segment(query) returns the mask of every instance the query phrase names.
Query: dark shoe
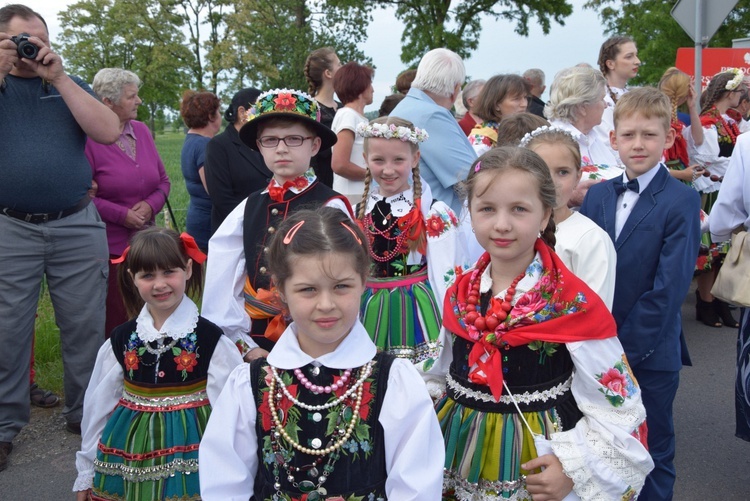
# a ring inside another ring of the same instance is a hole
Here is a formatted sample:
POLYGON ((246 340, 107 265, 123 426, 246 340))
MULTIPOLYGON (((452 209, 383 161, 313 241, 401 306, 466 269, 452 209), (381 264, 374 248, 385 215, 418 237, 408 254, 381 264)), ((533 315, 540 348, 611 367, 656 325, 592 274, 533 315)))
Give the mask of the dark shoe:
POLYGON ((8 465, 8 459, 11 452, 12 452, 13 446, 11 442, 0 442, 0 472, 6 469, 8 465))
POLYGON ((701 299, 699 291, 696 290, 696 321, 702 321, 705 325, 718 328, 722 326, 722 323, 718 315, 713 302, 708 302, 701 299))
POLYGON ((716 298, 713 302, 714 307, 717 314, 721 319, 723 325, 734 328, 739 328, 739 322, 734 319, 730 310, 730 306, 728 303, 716 298))
POLYGON ((72 434, 81 435, 81 423, 79 422, 66 422, 65 429, 72 434))
POLYGON ((43 408, 50 408, 59 405, 60 399, 57 395, 50 391, 39 388, 37 384, 33 383, 30 388, 30 401, 32 405, 43 408))

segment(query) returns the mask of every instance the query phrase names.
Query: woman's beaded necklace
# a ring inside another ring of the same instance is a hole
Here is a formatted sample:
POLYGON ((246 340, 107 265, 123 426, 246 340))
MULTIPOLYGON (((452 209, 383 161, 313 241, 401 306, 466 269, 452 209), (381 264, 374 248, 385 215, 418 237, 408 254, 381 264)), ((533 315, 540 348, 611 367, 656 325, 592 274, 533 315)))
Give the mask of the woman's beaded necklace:
MULTIPOLYGON (((356 395, 353 405, 341 405, 335 429, 326 447, 321 449, 313 449, 305 447, 292 439, 283 427, 282 419, 277 411, 277 404, 285 395, 296 405, 308 410, 321 410, 332 405, 312 406, 301 402, 290 394, 275 368, 271 367, 273 375, 269 387, 269 408, 273 423, 271 434, 271 444, 275 455, 274 472, 275 481, 274 488, 277 492, 274 499, 282 499, 281 490, 282 486, 279 480, 279 467, 283 468, 287 475, 287 481, 307 495, 308 501, 321 500, 327 493, 323 485, 333 471, 333 465, 340 456, 340 449, 350 438, 358 420, 364 389, 364 381, 371 375, 374 361, 370 361, 359 369, 359 376, 355 382, 347 376, 350 386, 341 398, 336 398, 335 402, 342 403, 356 390, 356 395), (311 464, 298 467, 291 466, 293 451, 287 462, 284 452, 290 453, 280 443, 281 436, 295 450, 316 457, 311 464), (296 481, 295 473, 306 472, 309 477, 317 480, 317 485, 311 480, 296 481), (322 473, 319 477, 318 467, 323 463, 325 456, 329 456, 322 473), (343 422, 347 409, 351 410, 352 416, 347 424, 343 422), (277 383, 282 391, 276 392, 277 383)), ((348 374, 351 375, 351 370, 347 369, 341 379, 348 374)), ((330 386, 338 386, 338 383, 330 386)), ((295 374, 299 378, 295 369, 295 374)))
POLYGON ((489 264, 489 260, 484 261, 480 260, 477 267, 472 273, 469 283, 469 290, 466 304, 458 303, 459 313, 467 326, 473 326, 481 334, 495 332, 502 322, 506 321, 512 308, 512 301, 516 291, 516 287, 526 274, 525 271, 518 275, 511 283, 507 289, 502 301, 498 306, 493 297, 484 317, 479 310, 481 277, 484 271, 489 264))

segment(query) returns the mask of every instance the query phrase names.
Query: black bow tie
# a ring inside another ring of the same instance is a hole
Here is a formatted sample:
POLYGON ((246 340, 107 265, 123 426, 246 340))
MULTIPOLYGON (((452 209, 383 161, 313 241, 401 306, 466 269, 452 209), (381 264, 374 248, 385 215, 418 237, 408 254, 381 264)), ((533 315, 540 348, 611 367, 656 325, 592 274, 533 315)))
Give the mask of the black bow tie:
POLYGON ((639 193, 639 187, 638 180, 636 179, 631 180, 626 183, 623 183, 622 176, 614 180, 613 185, 615 192, 618 196, 622 194, 627 190, 630 190, 636 193, 639 193))

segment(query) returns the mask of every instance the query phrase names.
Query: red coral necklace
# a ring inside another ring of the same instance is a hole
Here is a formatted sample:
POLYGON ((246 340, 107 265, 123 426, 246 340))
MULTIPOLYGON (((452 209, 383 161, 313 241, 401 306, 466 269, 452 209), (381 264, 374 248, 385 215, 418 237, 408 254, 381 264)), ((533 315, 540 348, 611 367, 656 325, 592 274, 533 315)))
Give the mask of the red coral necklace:
POLYGON ((469 285, 469 290, 466 304, 458 303, 460 317, 462 317, 467 326, 473 326, 480 333, 494 333, 498 326, 508 318, 508 315, 512 308, 512 300, 515 294, 517 284, 523 279, 526 274, 525 270, 514 279, 507 289, 502 302, 498 302, 495 298, 491 298, 486 315, 483 316, 479 311, 481 277, 489 263, 488 259, 478 261, 477 267, 473 272, 470 278, 469 285))

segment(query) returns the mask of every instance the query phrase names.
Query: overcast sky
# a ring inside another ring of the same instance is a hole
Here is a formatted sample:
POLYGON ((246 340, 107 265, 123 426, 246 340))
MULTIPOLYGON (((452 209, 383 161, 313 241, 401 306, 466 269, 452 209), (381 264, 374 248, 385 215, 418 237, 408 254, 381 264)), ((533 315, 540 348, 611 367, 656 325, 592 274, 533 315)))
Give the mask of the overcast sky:
MULTIPOLYGON (((520 73, 531 67, 541 68, 546 74, 548 87, 557 71, 580 62, 587 62, 595 66, 600 45, 606 38, 602 32, 602 25, 595 12, 582 9, 585 0, 569 0, 573 5, 573 14, 565 20, 566 26, 560 26, 553 23, 549 34, 545 36, 535 21, 530 28, 530 37, 522 37, 514 33, 511 22, 484 19, 479 47, 465 63, 468 77, 486 79, 499 73, 520 73)), ((377 109, 384 98, 388 95, 397 75, 405 68, 400 60, 401 30, 393 30, 393 11, 376 10, 368 31, 368 41, 361 47, 367 56, 371 57, 376 68, 374 84, 375 90, 374 103, 369 109, 377 109)), ((60 32, 58 12, 75 2, 71 0, 26 0, 25 4, 40 13, 49 25, 52 44, 56 41, 60 32)), ((15 3, 5 0, 0 0, 0 4, 15 3)))

